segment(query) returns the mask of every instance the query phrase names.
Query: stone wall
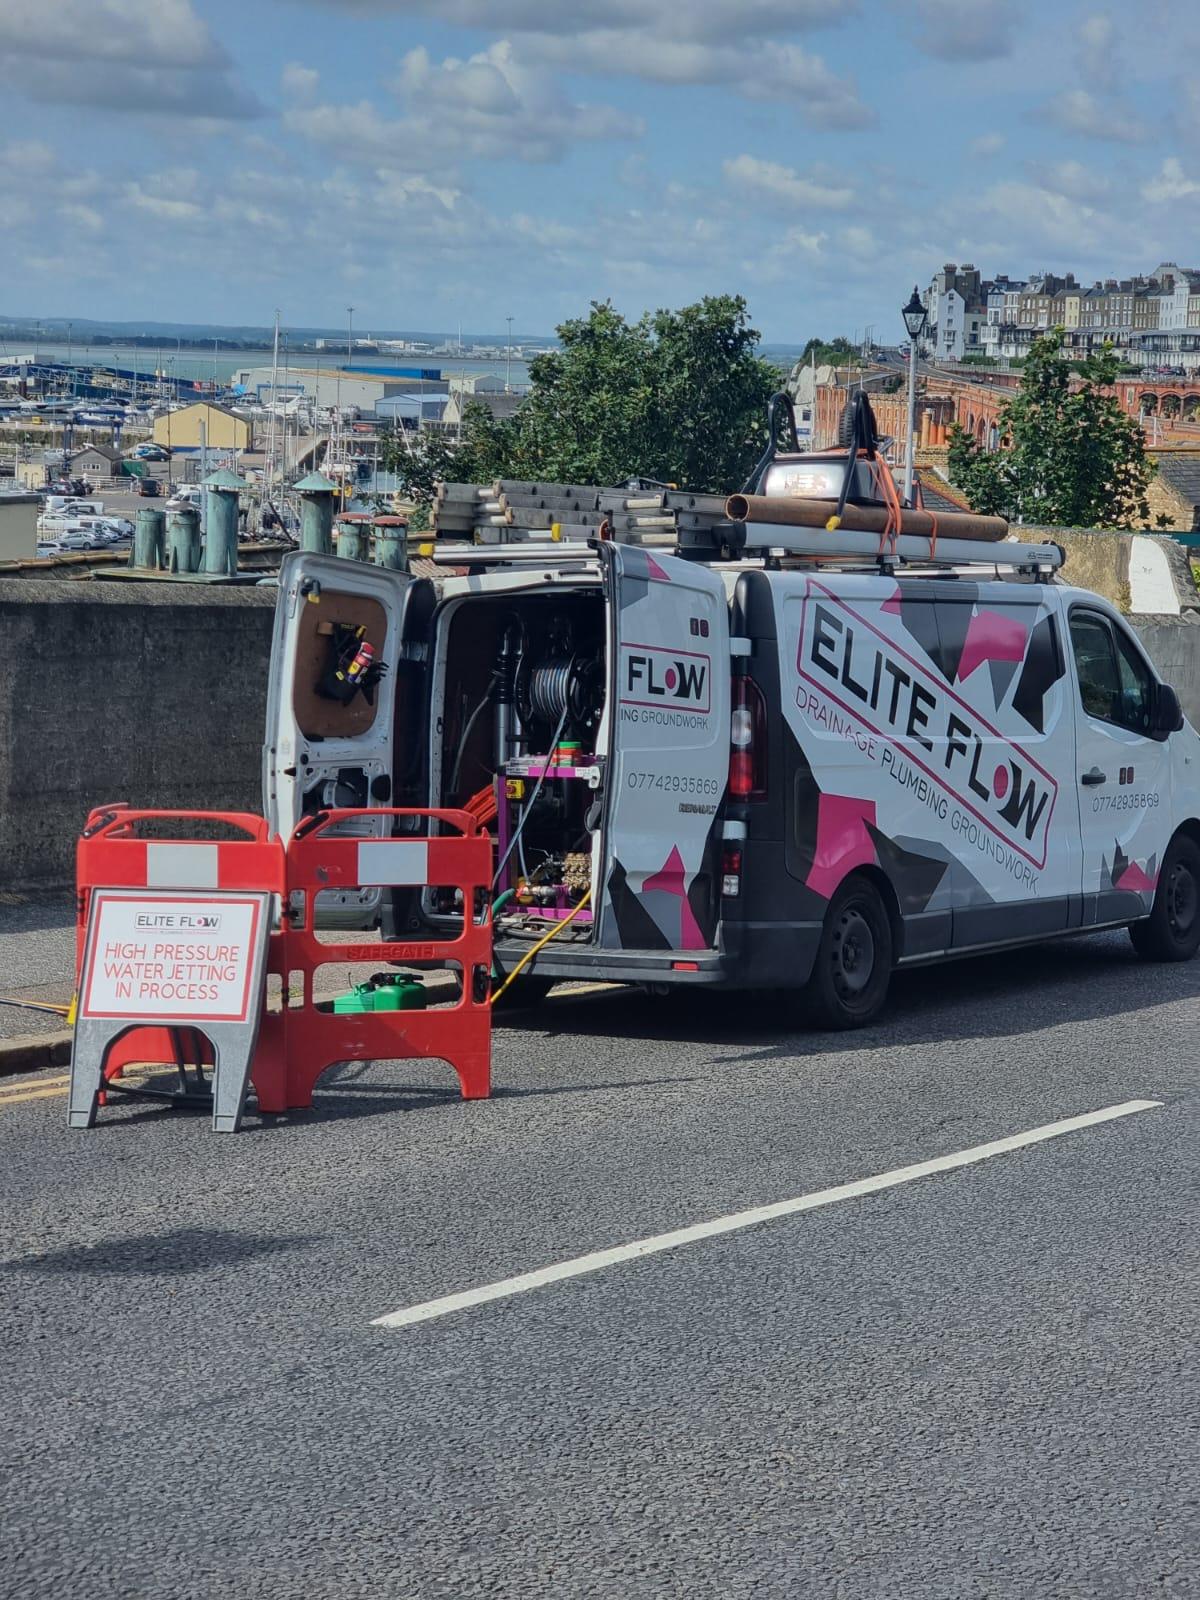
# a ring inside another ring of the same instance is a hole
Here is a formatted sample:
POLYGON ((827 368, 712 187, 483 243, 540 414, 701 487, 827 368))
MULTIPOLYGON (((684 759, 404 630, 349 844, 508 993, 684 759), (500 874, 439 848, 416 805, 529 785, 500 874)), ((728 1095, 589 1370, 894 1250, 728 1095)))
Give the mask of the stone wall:
POLYGON ((148 807, 261 810, 260 761, 275 590, 268 589, 119 581, 63 582, 0 579, 0 889, 20 889, 71 883, 75 840, 91 805, 119 799, 148 807))
POLYGON ((1200 730, 1200 613, 1193 610, 1178 616, 1161 617, 1141 616, 1129 619, 1164 680, 1177 691, 1185 714, 1193 725, 1200 730))

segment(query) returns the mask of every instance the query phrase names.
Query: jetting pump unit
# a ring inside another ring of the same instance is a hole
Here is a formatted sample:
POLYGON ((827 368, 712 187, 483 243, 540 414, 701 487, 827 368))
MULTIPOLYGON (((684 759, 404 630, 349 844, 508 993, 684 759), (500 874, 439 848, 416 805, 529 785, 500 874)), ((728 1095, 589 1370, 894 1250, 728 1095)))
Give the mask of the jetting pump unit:
POLYGON ((464 803, 482 820, 495 823, 496 846, 495 897, 511 929, 533 931, 569 917, 584 929, 591 913, 579 907, 591 887, 592 838, 599 825, 598 793, 604 765, 596 750, 605 697, 602 614, 597 606, 526 603, 497 616, 487 685, 462 722, 462 734, 447 752, 448 782, 442 790, 448 802, 464 803), (486 771, 489 784, 466 795, 465 774, 486 771), (481 744, 480 728, 490 729, 486 745, 481 744))

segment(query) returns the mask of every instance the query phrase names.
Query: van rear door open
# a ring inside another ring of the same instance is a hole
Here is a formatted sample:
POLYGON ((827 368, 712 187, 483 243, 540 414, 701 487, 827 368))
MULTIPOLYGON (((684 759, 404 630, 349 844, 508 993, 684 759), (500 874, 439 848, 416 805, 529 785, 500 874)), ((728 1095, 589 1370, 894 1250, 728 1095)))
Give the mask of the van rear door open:
POLYGON ((728 606, 722 577, 704 567, 633 546, 602 545, 609 614, 608 770, 603 883, 596 942, 606 948, 711 951, 715 941, 720 885, 720 819, 729 765, 730 661, 728 606))
MULTIPOLYGON (((286 841, 302 816, 330 806, 359 807, 422 803, 410 790, 415 777, 407 768, 421 757, 420 714, 428 619, 436 600, 429 582, 355 561, 297 551, 282 562, 271 659, 263 765, 264 810, 273 831, 286 841), (383 671, 369 673, 365 687, 354 686, 364 669, 349 670, 364 644, 383 671)), ((355 925, 378 908, 379 890, 351 894, 344 909, 355 925)), ((391 829, 391 817, 363 821, 360 830, 378 836, 391 829)), ((321 897, 326 914, 333 911, 333 891, 321 897)))

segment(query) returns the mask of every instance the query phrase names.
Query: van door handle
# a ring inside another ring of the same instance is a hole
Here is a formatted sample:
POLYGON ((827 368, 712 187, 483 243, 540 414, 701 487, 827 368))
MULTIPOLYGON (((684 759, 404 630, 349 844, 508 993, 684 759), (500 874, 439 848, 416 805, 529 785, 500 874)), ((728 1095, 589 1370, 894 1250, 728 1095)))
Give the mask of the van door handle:
POLYGON ((1085 786, 1098 786, 1104 784, 1107 778, 1107 774, 1094 767, 1088 772, 1083 774, 1080 781, 1085 786))

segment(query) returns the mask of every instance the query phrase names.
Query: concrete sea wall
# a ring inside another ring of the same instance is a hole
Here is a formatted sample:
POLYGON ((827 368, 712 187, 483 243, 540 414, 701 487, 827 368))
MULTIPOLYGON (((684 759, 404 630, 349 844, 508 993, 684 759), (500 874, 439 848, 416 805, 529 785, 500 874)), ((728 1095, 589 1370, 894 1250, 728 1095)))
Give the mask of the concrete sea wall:
POLYGON ((275 591, 251 588, 100 581, 84 582, 0 580, 0 889, 19 889, 72 883, 74 843, 91 805, 120 799, 149 807, 260 810, 260 759, 275 591))

